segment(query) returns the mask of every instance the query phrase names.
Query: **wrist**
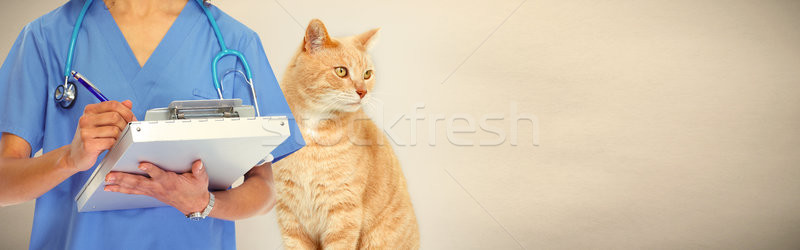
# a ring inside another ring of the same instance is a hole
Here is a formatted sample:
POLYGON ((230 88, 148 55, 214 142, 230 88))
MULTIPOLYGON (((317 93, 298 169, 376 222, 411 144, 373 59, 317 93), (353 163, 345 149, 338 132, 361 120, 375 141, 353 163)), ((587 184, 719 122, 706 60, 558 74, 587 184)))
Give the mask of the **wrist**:
POLYGON ((80 169, 76 165, 75 161, 71 157, 71 151, 68 145, 63 147, 63 149, 55 164, 58 169, 65 173, 74 174, 80 172, 80 169))
POLYGON ((194 221, 198 221, 206 218, 211 212, 214 206, 215 200, 213 193, 209 192, 207 197, 208 197, 206 206, 200 211, 196 212, 192 212, 186 215, 187 218, 194 221))
POLYGON ((187 216, 193 213, 200 212, 202 212, 208 205, 210 201, 210 192, 205 192, 200 195, 196 196, 192 201, 190 206, 188 206, 189 210, 183 212, 187 216))

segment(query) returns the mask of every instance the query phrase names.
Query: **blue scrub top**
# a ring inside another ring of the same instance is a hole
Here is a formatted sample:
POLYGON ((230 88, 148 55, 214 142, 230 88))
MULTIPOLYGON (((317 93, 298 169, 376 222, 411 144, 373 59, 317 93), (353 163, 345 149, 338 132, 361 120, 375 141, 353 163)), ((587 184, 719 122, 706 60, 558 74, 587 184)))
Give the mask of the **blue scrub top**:
MULTIPOLYGON (((77 40, 73 68, 91 80, 109 98, 115 100, 132 100, 134 114, 142 120, 147 109, 167 106, 172 100, 216 99, 217 95, 211 80, 211 61, 220 48, 209 23, 201 8, 193 1, 189 1, 145 65, 141 67, 109 12, 102 1, 95 1, 87 13, 77 40)), ((197 222, 189 221, 177 209, 170 207, 78 213, 74 197, 93 172, 94 168, 72 176, 37 199, 30 245, 30 249, 235 249, 234 222, 210 218, 197 222)), ((29 142, 34 153, 42 148, 45 153, 71 143, 84 106, 99 102, 91 93, 79 85, 76 103, 71 109, 60 108, 53 100, 53 90, 63 82, 64 65, 72 28, 84 2, 80 0, 73 0, 27 25, 16 40, 0 70, 0 131, 15 134, 29 142)), ((262 115, 284 115, 290 118, 291 137, 271 153, 278 160, 301 148, 304 142, 269 64, 259 38, 256 33, 212 5, 210 10, 216 20, 229 47, 243 52, 251 68, 262 115)), ((238 74, 230 74, 222 80, 225 98, 239 98, 252 105, 249 88, 238 74)), ((219 75, 233 68, 241 70, 242 66, 235 57, 225 57, 218 63, 219 75)))

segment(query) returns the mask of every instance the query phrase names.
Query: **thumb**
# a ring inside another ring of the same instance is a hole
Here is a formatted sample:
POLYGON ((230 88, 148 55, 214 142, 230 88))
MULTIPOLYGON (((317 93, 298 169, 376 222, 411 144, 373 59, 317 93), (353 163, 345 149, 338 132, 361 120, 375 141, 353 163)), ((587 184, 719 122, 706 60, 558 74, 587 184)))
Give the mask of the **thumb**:
MULTIPOLYGON (((121 102, 121 104, 129 109, 132 109, 132 101, 128 100, 124 100, 126 101, 121 102)), ((134 114, 133 118, 132 116, 132 121, 137 121, 137 119, 134 114)))
POLYGON ((203 162, 200 160, 198 160, 194 162, 192 166, 192 173, 195 178, 202 179, 207 177, 207 176, 203 162))
POLYGON ((132 101, 130 100, 126 100, 120 103, 124 104, 123 105, 129 109, 132 109, 132 101))

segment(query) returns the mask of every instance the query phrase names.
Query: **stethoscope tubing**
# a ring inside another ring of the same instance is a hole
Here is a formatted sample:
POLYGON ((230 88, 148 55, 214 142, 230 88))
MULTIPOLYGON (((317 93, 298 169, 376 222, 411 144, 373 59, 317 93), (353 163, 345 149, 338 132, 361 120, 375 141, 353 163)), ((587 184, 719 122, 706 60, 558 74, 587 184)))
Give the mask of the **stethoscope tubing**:
POLYGON ((67 60, 65 64, 64 76, 65 80, 63 85, 65 89, 68 89, 68 85, 74 53, 75 46, 77 39, 78 34, 80 30, 80 26, 82 25, 85 15, 93 0, 87 0, 77 18, 76 23, 74 27, 71 35, 72 39, 70 41, 67 54, 67 60))

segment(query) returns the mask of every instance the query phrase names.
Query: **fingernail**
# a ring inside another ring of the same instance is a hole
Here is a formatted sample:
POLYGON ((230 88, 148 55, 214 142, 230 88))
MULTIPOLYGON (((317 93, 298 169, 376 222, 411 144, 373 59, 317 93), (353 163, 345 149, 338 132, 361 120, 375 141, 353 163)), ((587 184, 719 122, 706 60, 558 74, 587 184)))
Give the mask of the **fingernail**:
POLYGON ((110 183, 114 181, 116 179, 112 176, 108 177, 107 176, 106 182, 110 183))
POLYGON ((104 187, 104 191, 111 191, 109 187, 104 187))
POLYGON ((144 165, 140 165, 138 168, 143 171, 146 171, 147 169, 144 165))
POLYGON ((203 170, 204 165, 203 162, 201 162, 199 168, 199 170, 203 170))

